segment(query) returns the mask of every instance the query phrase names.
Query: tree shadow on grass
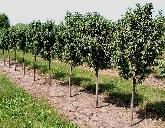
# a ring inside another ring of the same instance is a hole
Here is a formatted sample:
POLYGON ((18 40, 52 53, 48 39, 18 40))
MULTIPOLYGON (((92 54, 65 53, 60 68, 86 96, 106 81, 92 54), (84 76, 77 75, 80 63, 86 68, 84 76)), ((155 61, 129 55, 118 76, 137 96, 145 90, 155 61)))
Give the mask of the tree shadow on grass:
POLYGON ((58 80, 64 79, 67 75, 68 74, 63 72, 57 71, 52 73, 52 77, 55 79, 60 79, 58 80))
MULTIPOLYGON (((104 98, 103 102, 110 104, 113 104, 117 106, 118 107, 123 107, 128 108, 130 107, 131 97, 132 96, 131 93, 117 92, 113 91, 116 90, 117 90, 117 86, 116 86, 112 83, 109 83, 105 84, 99 84, 99 93, 107 92, 109 94, 104 98)), ((95 85, 93 84, 91 85, 86 86, 84 89, 81 90, 81 91, 92 94, 95 94, 95 85)), ((134 101, 134 105, 136 106, 143 102, 144 97, 142 97, 144 96, 136 93, 136 95, 134 101)))
MULTIPOLYGON (((117 106, 118 107, 123 107, 128 108, 130 107, 131 97, 132 97, 131 93, 126 93, 112 92, 112 93, 108 95, 108 96, 104 98, 104 102, 112 104, 117 106)), ((134 101, 134 106, 138 106, 140 102, 141 104, 143 101, 144 96, 143 98, 143 96, 136 93, 136 95, 134 101)))
MULTIPOLYGON (((74 86, 72 85, 77 86, 82 86, 82 87, 87 84, 91 82, 91 79, 87 78, 79 77, 72 77, 71 80, 71 85, 74 86)), ((68 80, 66 81, 61 83, 61 85, 66 86, 68 86, 69 82, 68 84, 68 80)))
POLYGON ((43 66, 38 66, 38 68, 40 71, 40 72, 44 74, 48 72, 48 66, 46 65, 41 65, 43 66))
MULTIPOLYGON (((104 83, 100 83, 99 86, 99 91, 97 92, 102 93, 108 91, 110 92, 114 90, 116 87, 113 83, 109 83, 105 84, 104 83)), ((91 94, 95 94, 96 92, 96 85, 94 84, 87 84, 89 85, 85 85, 84 89, 80 90, 83 92, 90 93, 91 94)))
POLYGON ((138 112, 137 110, 138 118, 143 119, 143 118, 150 119, 148 118, 153 119, 157 119, 155 120, 162 119, 160 120, 165 121, 165 101, 161 101, 159 102, 147 103, 144 109, 140 109, 138 112))
POLYGON ((91 82, 91 79, 83 77, 77 77, 73 76, 71 79, 71 84, 77 86, 82 86, 91 82))

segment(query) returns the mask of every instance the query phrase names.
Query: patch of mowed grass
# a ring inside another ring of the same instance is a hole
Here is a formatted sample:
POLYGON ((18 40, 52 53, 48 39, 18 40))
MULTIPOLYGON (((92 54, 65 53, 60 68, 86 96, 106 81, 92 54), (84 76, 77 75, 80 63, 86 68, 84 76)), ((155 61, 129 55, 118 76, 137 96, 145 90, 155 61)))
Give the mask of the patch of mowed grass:
MULTIPOLYGON (((112 78, 110 74, 106 75, 99 75, 100 80, 99 89, 100 93, 105 92, 107 97, 105 98, 105 102, 109 102, 110 103, 115 104, 118 106, 125 107, 129 107, 130 103, 131 95, 132 84, 130 80, 126 80, 120 77, 113 77, 112 78)), ((149 86, 145 86, 141 84, 140 84, 136 86, 136 90, 135 105, 141 109, 145 109, 146 110, 152 108, 149 106, 153 106, 155 111, 159 112, 159 108, 160 109, 162 110, 160 115, 164 115, 165 118, 165 111, 160 104, 164 103, 165 99, 165 91, 163 90, 154 88, 149 86), (157 105, 152 105, 155 104, 157 105)), ((82 86, 86 92, 91 93, 95 93, 95 73, 92 71, 82 67, 76 67, 73 69, 72 84, 80 86, 82 86)), ((53 60, 52 65, 52 75, 54 78, 66 81, 68 80, 68 65, 64 63, 57 61, 53 60)), ((38 69, 43 73, 47 73, 48 71, 48 62, 47 62, 39 57, 37 59, 37 69, 38 69)), ((31 53, 26 53, 25 58, 26 62, 29 67, 33 68, 34 57, 33 57, 31 53)), ((17 62, 22 62, 20 61, 22 57, 22 52, 18 52, 17 57, 17 62)), ((14 54, 11 51, 11 53, 12 58, 14 54)))
POLYGON ((14 85, 4 76, 3 77, 0 73, 0 128, 75 128, 79 127, 71 123, 56 112, 43 100, 37 100, 33 99, 31 95, 27 93, 23 90, 18 87, 14 85))

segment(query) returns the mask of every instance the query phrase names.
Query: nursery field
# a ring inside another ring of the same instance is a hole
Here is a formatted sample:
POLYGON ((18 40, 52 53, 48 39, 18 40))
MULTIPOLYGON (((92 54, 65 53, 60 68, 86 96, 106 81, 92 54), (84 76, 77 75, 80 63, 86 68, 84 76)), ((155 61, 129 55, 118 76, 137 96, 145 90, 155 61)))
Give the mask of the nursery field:
POLYGON ((11 25, 8 17, 5 13, 0 14, 0 57, 1 87, 1 100, 0 119, 3 127, 10 127, 12 121, 15 127, 43 127, 77 127, 74 123, 83 128, 119 128, 123 127, 128 128, 133 126, 143 128, 165 127, 165 62, 164 58, 165 38, 165 18, 160 10, 155 17, 153 3, 147 3, 143 5, 137 3, 134 9, 130 8, 116 21, 113 21, 96 12, 89 12, 82 14, 79 12, 71 12, 67 11, 63 21, 57 23, 53 20, 47 20, 43 23, 41 19, 27 24, 19 23, 15 25, 11 25), (39 100, 44 97, 45 101, 39 100), (64 119, 60 116, 67 117, 64 119), (36 99, 31 98, 36 96, 36 99), (53 110, 58 111, 59 114, 53 110), (23 88, 27 93, 22 90, 23 88), (14 85, 11 83, 17 83, 14 85), (67 120, 72 122, 71 124, 67 120))
MULTIPOLYGON (((117 100, 119 101, 115 101, 120 103, 121 100, 121 105, 125 106, 126 104, 127 108, 130 104, 131 92, 131 81, 127 80, 125 80, 119 76, 113 76, 113 74, 107 74, 109 73, 104 74, 100 74, 100 92, 106 95, 109 93, 113 98, 117 98, 112 100, 117 100)), ((73 69, 72 84, 76 86, 82 86, 87 92, 91 93, 95 93, 95 74, 93 70, 87 67, 80 66, 73 69)), ((159 89, 141 84, 140 84, 138 85, 137 86, 137 97, 136 101, 138 106, 145 107, 146 103, 152 103, 156 102, 163 101, 165 100, 165 88, 159 89)), ((62 62, 55 60, 52 63, 52 77, 56 79, 62 80, 66 82, 68 81, 68 67, 70 66, 62 62)), ((40 73, 48 73, 48 62, 37 56, 37 60, 36 67, 40 73)), ((25 56, 25 62, 29 68, 33 69, 34 58, 32 54, 28 52, 25 56)), ((22 61, 22 57, 23 53, 19 51, 17 53, 17 59, 19 65, 22 61)), ((10 55, 12 60, 14 60, 14 52, 15 51, 11 50, 10 55)), ((0 56, 2 60, 2 50, 0 50, 0 56)), ((6 53, 6 57, 7 59, 7 55, 6 53)))
MULTIPOLYGON (((130 106, 131 92, 131 81, 127 80, 124 79, 119 76, 113 76, 113 74, 111 74, 105 73, 107 74, 102 74, 99 76, 100 80, 100 86, 99 84, 100 89, 99 92, 100 94, 105 96, 105 102, 112 104, 114 104, 120 107, 126 107, 126 108, 130 106)), ((135 102, 136 107, 142 110, 144 109, 149 118, 160 118, 164 119, 165 117, 165 87, 161 88, 158 88, 141 84, 138 84, 136 89, 136 93, 135 102)), ((83 67, 82 66, 78 67, 75 67, 73 70, 72 82, 73 86, 79 86, 83 87, 85 92, 94 94, 95 92, 95 75, 93 70, 87 67, 83 67)), ((68 72, 69 66, 66 64, 62 62, 55 60, 53 60, 52 65, 52 77, 59 80, 66 81, 65 82, 67 86, 68 76, 68 72)), ((39 72, 45 74, 43 73, 48 73, 48 62, 39 57, 37 57, 37 62, 36 67, 39 72)), ((34 59, 33 55, 31 53, 27 53, 25 56, 25 62, 28 68, 29 68, 33 69, 33 65, 34 59)), ((22 52, 18 51, 17 54, 17 58, 18 64, 21 64, 22 60, 22 52)), ((11 50, 10 54, 12 61, 14 58, 14 51, 11 50)), ((0 52, 0 56, 2 59, 2 49, 0 52)), ((7 58, 7 53, 6 56, 7 58)))

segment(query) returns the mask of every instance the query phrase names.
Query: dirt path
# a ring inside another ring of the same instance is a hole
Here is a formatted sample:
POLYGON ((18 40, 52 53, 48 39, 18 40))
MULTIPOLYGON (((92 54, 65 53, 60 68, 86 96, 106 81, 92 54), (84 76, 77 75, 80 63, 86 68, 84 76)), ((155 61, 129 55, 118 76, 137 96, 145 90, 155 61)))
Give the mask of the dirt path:
MULTIPOLYGON (((68 87, 63 85, 61 81, 55 80, 53 80, 52 84, 50 87, 47 83, 47 77, 46 75, 38 74, 37 76, 38 80, 34 82, 33 81, 33 72, 30 70, 27 71, 25 76, 22 75, 22 68, 19 66, 15 72, 14 70, 14 66, 11 66, 10 70, 8 67, 4 67, 2 63, 0 65, 0 72, 8 76, 12 81, 16 83, 34 96, 37 97, 42 97, 46 98, 49 102, 53 106, 57 109, 59 113, 66 116, 67 118, 75 123, 77 123, 80 127, 85 128, 129 128, 130 120, 130 111, 131 110, 120 107, 102 102, 103 100, 103 96, 99 96, 99 105, 103 107, 101 107, 96 109, 95 106, 95 95, 94 95, 79 91, 83 88, 77 87, 73 87, 73 97, 68 97, 68 87)), ((137 118, 138 114, 134 114, 134 118, 135 116, 134 123, 137 123, 137 124, 132 127, 135 128, 161 128, 165 127, 165 123, 160 121, 159 122, 154 120, 149 119, 145 119, 141 121, 137 118)))

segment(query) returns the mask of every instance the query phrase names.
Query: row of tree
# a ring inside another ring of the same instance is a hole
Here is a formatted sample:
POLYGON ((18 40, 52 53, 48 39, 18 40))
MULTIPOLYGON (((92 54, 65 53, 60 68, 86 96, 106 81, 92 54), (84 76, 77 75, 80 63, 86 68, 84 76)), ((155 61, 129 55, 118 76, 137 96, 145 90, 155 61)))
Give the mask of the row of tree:
MULTIPOLYGON (((156 17, 154 19, 152 15, 153 11, 153 4, 147 4, 143 6, 137 4, 135 9, 130 9, 123 15, 121 19, 116 22, 109 21, 98 13, 88 13, 84 15, 77 12, 73 14, 68 11, 63 22, 57 25, 52 21, 47 21, 43 23, 39 21, 35 21, 27 25, 19 25, 8 27, 11 25, 4 25, 1 29, 0 40, 1 38, 1 45, 0 45, 3 50, 3 55, 5 50, 9 53, 10 49, 14 49, 15 53, 15 65, 16 63, 16 50, 22 50, 24 54, 27 52, 31 52, 34 56, 34 79, 35 81, 36 63, 36 57, 39 55, 47 61, 49 62, 49 84, 51 84, 51 59, 57 59, 69 64, 69 94, 71 97, 71 82, 72 68, 86 63, 90 67, 94 69, 96 77, 96 107, 98 107, 98 100, 99 80, 98 78, 99 70, 111 68, 113 64, 116 64, 120 72, 120 75, 127 79, 132 79, 132 94, 131 105, 132 111, 131 122, 132 124, 135 91, 135 87, 137 83, 145 79, 152 71, 152 69, 155 64, 155 59, 161 54, 164 47, 165 20, 161 13, 156 17)), ((9 67, 10 65, 10 56, 8 53, 9 57, 9 67)), ((25 73, 25 64, 24 67, 24 75, 25 73)), ((4 62, 5 64, 5 57, 4 62)), ((24 56, 23 59, 24 62, 24 56)), ((16 65, 15 68, 16 71, 16 65)))

